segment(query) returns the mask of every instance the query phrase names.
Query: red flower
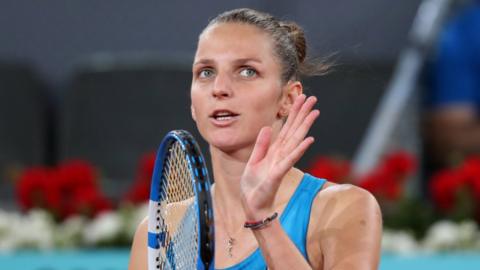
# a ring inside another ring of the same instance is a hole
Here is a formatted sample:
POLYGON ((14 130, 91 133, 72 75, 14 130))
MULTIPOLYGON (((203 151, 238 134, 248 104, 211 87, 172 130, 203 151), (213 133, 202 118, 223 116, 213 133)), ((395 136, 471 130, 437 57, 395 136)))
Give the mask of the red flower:
POLYGON ((135 178, 135 181, 132 188, 130 188, 128 193, 124 197, 124 201, 136 204, 145 202, 149 200, 151 179, 153 172, 155 164, 155 160, 156 156, 155 152, 151 152, 144 155, 141 159, 140 163, 138 167, 137 174, 135 178))
POLYGON ((154 168, 155 164, 156 154, 155 152, 151 152, 142 156, 139 167, 140 169, 137 173, 137 178, 144 179, 148 179, 148 181, 150 181, 154 168))
POLYGON ((385 168, 381 168, 366 175, 358 180, 358 185, 363 188, 369 191, 377 197, 383 198, 387 200, 396 200, 400 198, 403 194, 403 187, 402 183, 398 180, 398 176, 394 175, 391 170, 386 170, 385 168))
POLYGON ((430 183, 430 191, 433 199, 439 207, 443 210, 447 211, 452 210, 455 204, 456 195, 462 188, 466 186, 466 179, 460 174, 455 170, 444 170, 437 173, 431 178, 430 183))
POLYGON ((468 158, 467 158, 463 164, 459 169, 464 178, 466 178, 466 181, 471 188, 472 194, 479 204, 480 202, 480 156, 472 156, 468 158))
POLYGON ((112 204, 100 193, 99 193, 97 189, 91 188, 84 188, 76 190, 72 199, 73 203, 73 209, 75 213, 79 213, 89 217, 93 217, 104 211, 112 210, 112 204))
POLYGON ((416 162, 414 157, 408 153, 403 151, 397 151, 389 154, 385 156, 383 161, 372 171, 356 181, 359 186, 369 191, 376 196, 388 200, 398 200, 403 196, 404 190, 404 183, 406 179, 416 171, 416 162))
POLYGON ((314 160, 310 166, 306 171, 310 174, 317 177, 327 179, 334 182, 341 183, 348 182, 349 174, 350 176, 351 167, 350 163, 347 161, 339 159, 333 159, 321 156, 314 160))
POLYGON ((479 203, 480 205, 480 175, 475 176, 477 177, 471 178, 471 181, 470 186, 471 184, 473 194, 475 199, 478 205, 479 203))
POLYGON ((434 200, 440 209, 447 212, 454 210, 455 204, 458 196, 462 194, 461 192, 465 192, 470 195, 476 205, 480 204, 480 157, 468 157, 459 167, 451 169, 444 169, 433 175, 430 181, 430 192, 434 200))
POLYGON ((77 160, 73 160, 64 163, 55 168, 44 168, 40 167, 28 169, 24 171, 18 183, 17 190, 19 202, 23 210, 28 210, 34 207, 40 207, 51 211, 57 218, 62 219, 74 214, 87 214, 91 216, 96 214, 100 211, 106 210, 111 208, 111 204, 99 190, 96 184, 96 175, 94 167, 85 161, 77 160))
POLYGON ((139 181, 134 184, 134 185, 126 195, 124 198, 125 201, 135 204, 142 203, 148 201, 150 196, 150 181, 139 181))
POLYGON ((399 176, 398 179, 403 180, 402 176, 411 175, 416 169, 416 161, 412 155, 404 151, 397 151, 399 152, 394 152, 386 156, 384 162, 379 166, 383 167, 389 171, 394 175, 399 176))
POLYGON ((60 165, 57 169, 59 175, 60 185, 65 189, 70 189, 74 190, 80 187, 96 187, 96 173, 94 167, 88 163, 84 161, 80 160, 71 160, 65 162, 60 165))
POLYGON ((60 194, 59 190, 55 188, 54 181, 54 172, 48 168, 42 167, 34 167, 24 171, 21 175, 16 188, 18 201, 22 209, 26 211, 33 208, 44 208, 52 210, 59 206, 60 200, 60 194))

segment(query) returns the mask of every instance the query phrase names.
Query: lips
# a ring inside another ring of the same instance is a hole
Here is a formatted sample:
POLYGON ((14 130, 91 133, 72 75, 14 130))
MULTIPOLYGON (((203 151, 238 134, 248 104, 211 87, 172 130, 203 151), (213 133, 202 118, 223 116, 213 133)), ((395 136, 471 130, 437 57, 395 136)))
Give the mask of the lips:
POLYGON ((231 111, 222 109, 223 110, 215 110, 209 117, 213 120, 215 124, 220 125, 228 124, 235 120, 239 115, 240 114, 231 111))

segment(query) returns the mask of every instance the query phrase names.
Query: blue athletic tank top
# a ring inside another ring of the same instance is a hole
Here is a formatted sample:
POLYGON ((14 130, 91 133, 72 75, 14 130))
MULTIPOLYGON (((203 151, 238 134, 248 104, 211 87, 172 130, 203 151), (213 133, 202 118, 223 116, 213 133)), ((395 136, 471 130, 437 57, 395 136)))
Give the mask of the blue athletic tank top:
MULTIPOLYGON (((310 216, 311 208, 314 198, 321 189, 326 180, 316 178, 306 173, 305 173, 299 185, 290 199, 280 218, 281 225, 303 256, 308 260, 306 249, 307 232, 310 216)), ((267 268, 259 247, 252 254, 238 264, 222 269, 225 270, 263 270, 267 268)))

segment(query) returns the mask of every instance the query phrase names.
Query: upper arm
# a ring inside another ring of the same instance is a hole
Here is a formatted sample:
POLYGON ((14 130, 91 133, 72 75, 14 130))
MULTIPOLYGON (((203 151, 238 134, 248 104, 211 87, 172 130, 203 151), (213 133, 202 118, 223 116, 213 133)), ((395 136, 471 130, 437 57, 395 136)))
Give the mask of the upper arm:
POLYGON ((148 250, 147 244, 148 232, 148 218, 145 218, 139 225, 136 231, 132 245, 131 250, 130 259, 128 269, 131 270, 148 270, 148 254, 147 256, 148 250))
MULTIPOLYGON (((339 185, 328 188, 320 193, 324 198, 317 200, 312 210, 316 220, 316 224, 312 230, 312 244, 317 246, 321 252, 323 269, 377 269, 380 256, 382 228, 382 220, 380 208, 375 198, 367 191, 351 185, 339 185)), ((315 258, 310 258, 313 263, 315 258)))

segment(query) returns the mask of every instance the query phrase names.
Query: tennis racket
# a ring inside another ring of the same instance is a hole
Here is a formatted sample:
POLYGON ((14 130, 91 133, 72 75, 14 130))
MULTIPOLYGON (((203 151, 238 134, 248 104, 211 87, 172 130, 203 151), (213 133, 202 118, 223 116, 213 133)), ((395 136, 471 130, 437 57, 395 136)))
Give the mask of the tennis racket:
POLYGON ((182 130, 175 130, 168 133, 163 140, 157 153, 151 186, 148 222, 148 270, 155 270, 161 269, 170 270, 195 269, 202 270, 214 269, 214 243, 213 210, 210 192, 210 181, 203 157, 199 147, 191 134, 182 130))

